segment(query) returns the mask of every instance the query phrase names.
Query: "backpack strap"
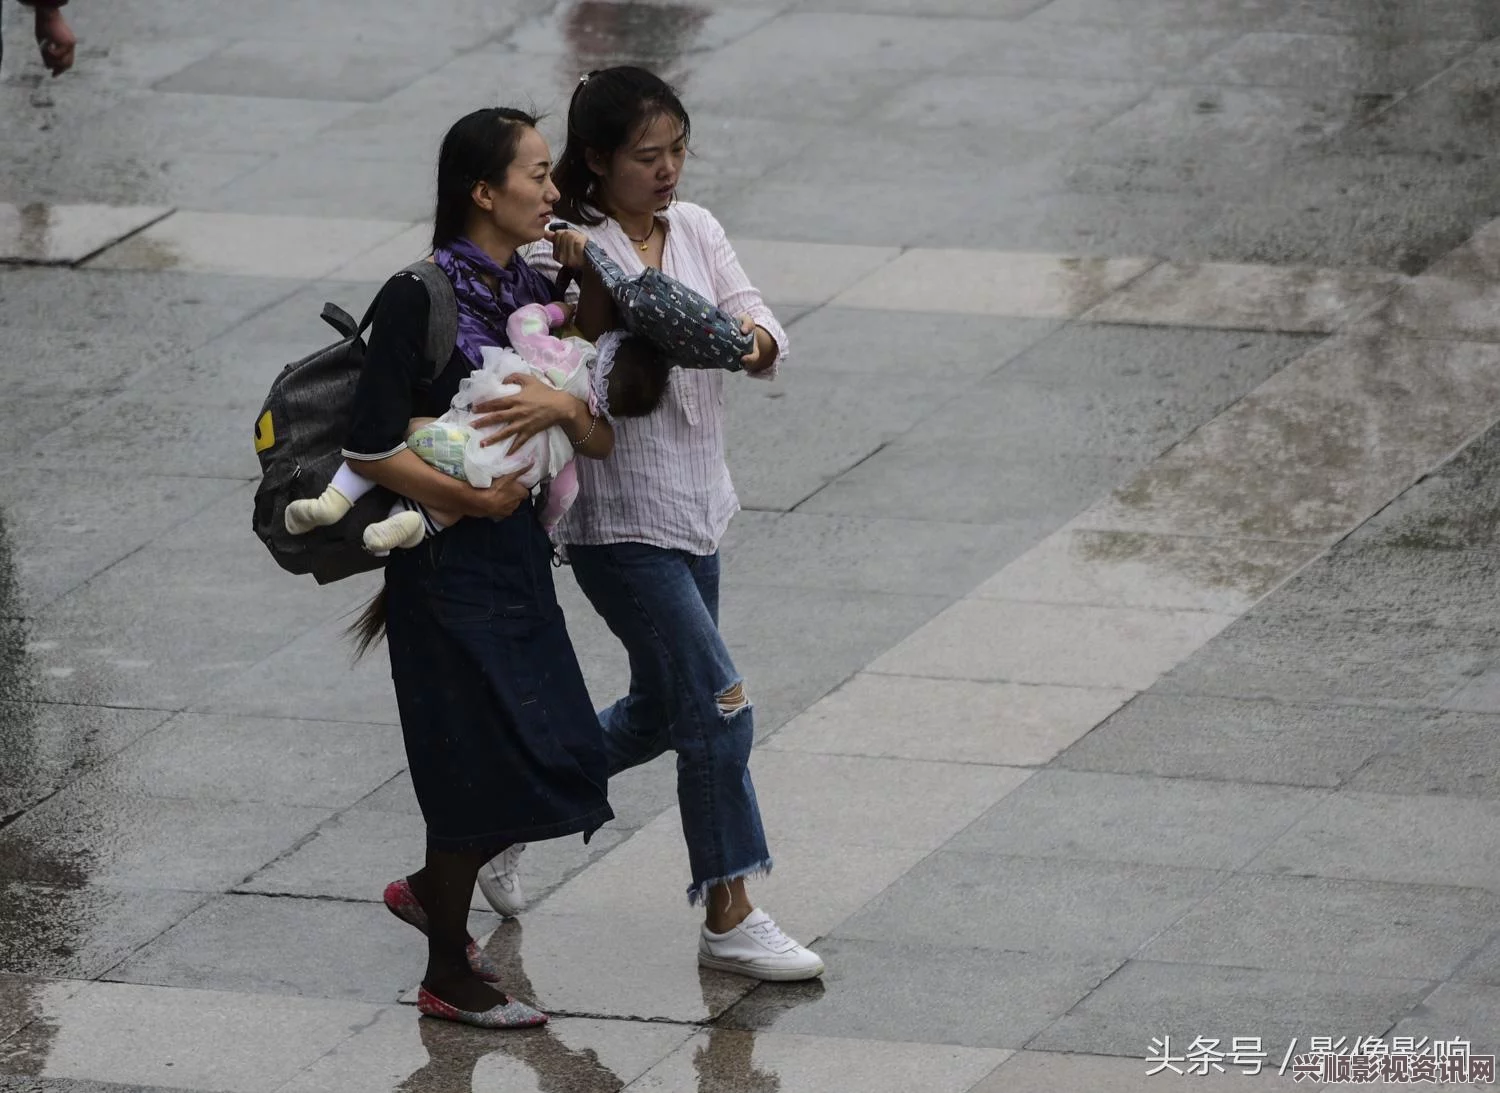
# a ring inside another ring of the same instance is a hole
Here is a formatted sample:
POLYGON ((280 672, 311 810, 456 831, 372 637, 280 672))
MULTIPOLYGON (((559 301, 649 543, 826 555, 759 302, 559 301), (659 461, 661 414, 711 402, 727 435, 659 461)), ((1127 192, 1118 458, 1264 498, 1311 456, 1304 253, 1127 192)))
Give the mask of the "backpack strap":
MULTIPOLYGON (((435 382, 442 374, 457 343, 457 304, 455 291, 449 278, 433 261, 421 260, 404 268, 398 274, 409 274, 421 281, 429 296, 429 313, 425 356, 434 368, 429 382, 435 382)), ((358 324, 357 333, 362 333, 372 325, 384 285, 358 324)))
POLYGON ((416 276, 427 290, 429 301, 429 316, 427 336, 427 357, 433 366, 432 381, 436 381, 446 367, 456 345, 458 319, 456 294, 452 283, 446 274, 433 262, 423 260, 411 264, 402 271, 416 276))

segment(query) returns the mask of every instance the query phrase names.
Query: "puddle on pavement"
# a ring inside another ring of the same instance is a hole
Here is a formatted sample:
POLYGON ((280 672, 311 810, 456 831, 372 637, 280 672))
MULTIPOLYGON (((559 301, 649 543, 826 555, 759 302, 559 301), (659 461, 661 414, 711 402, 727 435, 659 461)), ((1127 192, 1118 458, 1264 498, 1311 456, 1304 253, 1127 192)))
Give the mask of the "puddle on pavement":
MULTIPOLYGON (((555 1017, 548 1026, 502 1036, 421 1017, 405 1006, 384 1029, 374 1027, 364 1035, 411 1039, 411 1020, 428 1061, 390 1088, 394 1093, 496 1093, 535 1089, 541 1093, 616 1093, 667 1058, 686 1051, 690 1055, 697 1093, 780 1093, 783 1077, 754 1058, 757 1036, 754 1030, 717 1028, 698 1022, 669 1021, 611 1011, 608 1015, 555 1017)), ((487 954, 501 966, 505 988, 519 997, 547 1006, 547 980, 552 979, 554 947, 546 946, 548 967, 535 969, 544 986, 539 992, 525 966, 523 932, 518 920, 506 920, 485 945, 487 954)), ((692 974, 704 1013, 720 1018, 756 987, 741 978, 697 968, 692 974)), ((824 996, 822 982, 779 984, 772 1020, 824 996)), ((598 976, 602 968, 579 968, 580 977, 598 976)), ((639 974, 658 975, 645 961, 639 974)), ((368 1049, 351 1042, 350 1052, 361 1053, 368 1049)))
MULTIPOLYGON (((601 1052, 586 1043, 600 1022, 577 1022, 563 1017, 539 1028, 497 1037, 491 1033, 427 1019, 417 1021, 417 1034, 429 1060, 426 1064, 390 1088, 391 1093, 527 1093, 617 1093, 635 1081, 642 1069, 659 1065, 660 1060, 643 1059, 631 1068, 612 1069, 601 1057, 601 1052)), ((781 1093, 783 1076, 755 1060, 756 1033, 746 1031, 714 1028, 695 1030, 681 1028, 682 1042, 665 1054, 689 1051, 698 1093, 781 1093)), ((620 1022, 623 1036, 652 1026, 620 1022)))
POLYGON ((35 738, 34 686, 26 669, 28 636, 9 533, 4 514, 0 511, 0 825, 6 821, 13 809, 6 804, 6 786, 13 785, 29 773, 27 759, 34 752, 35 738))
POLYGON ((569 8, 562 20, 562 31, 577 72, 627 62, 648 63, 653 66, 667 65, 693 49, 709 13, 705 9, 684 4, 612 3, 601 0, 585 0, 569 8))
POLYGON ((0 207, 0 254, 11 260, 27 263, 46 262, 60 249, 53 241, 54 216, 52 206, 46 203, 35 202, 20 206, 0 207))
MULTIPOLYGON (((34 698, 27 674, 27 633, 11 540, 4 513, 0 511, 0 830, 16 815, 5 802, 5 784, 24 772, 37 747, 34 698)), ((15 979, 0 983, 0 1039, 31 1022, 32 1031, 23 1047, 12 1047, 0 1054, 6 1072, 39 1073, 56 1030, 44 1021, 48 998, 57 991, 44 983, 15 979)), ((6 949, 19 943, 24 949, 41 933, 58 939, 54 944, 69 945, 73 934, 65 910, 41 917, 32 901, 16 899, 5 891, 9 884, 0 879, 0 933, 6 949)), ((8 857, 6 850, 0 850, 0 864, 8 857)))

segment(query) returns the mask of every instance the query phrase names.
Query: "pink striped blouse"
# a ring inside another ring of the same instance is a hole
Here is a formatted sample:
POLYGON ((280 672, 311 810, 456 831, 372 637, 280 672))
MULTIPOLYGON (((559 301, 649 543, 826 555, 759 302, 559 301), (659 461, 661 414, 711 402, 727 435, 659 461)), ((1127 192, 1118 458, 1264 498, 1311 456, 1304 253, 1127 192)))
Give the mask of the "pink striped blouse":
MULTIPOLYGON (((725 460, 725 372, 673 368, 660 406, 647 417, 615 420, 615 449, 606 460, 578 459, 580 494, 556 532, 559 542, 589 545, 636 542, 702 555, 713 554, 739 505, 725 460)), ((773 337, 779 349, 776 363, 754 377, 771 380, 789 351, 786 334, 745 274, 720 224, 705 208, 680 201, 660 215, 668 225, 662 271, 710 299, 731 314, 747 313, 773 337)), ((640 254, 616 221, 609 219, 587 232, 629 275, 643 270, 640 254)), ((560 269, 544 241, 524 251, 528 263, 553 279, 560 269)))

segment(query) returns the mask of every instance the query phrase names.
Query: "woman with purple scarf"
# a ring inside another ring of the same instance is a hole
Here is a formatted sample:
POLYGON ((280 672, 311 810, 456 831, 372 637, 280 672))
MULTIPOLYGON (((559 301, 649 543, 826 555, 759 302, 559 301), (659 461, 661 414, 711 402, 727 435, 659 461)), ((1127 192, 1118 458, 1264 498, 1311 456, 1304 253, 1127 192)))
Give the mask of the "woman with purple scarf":
MULTIPOLYGON (((460 119, 445 137, 439 159, 433 259, 453 282, 458 303, 458 340, 452 358, 435 381, 425 357, 429 296, 416 276, 398 274, 381 290, 345 453, 364 477, 424 506, 467 516, 414 549, 393 552, 385 566, 385 587, 354 628, 362 650, 385 633, 412 781, 428 832, 425 866, 385 889, 386 906, 428 937, 428 965, 417 1002, 422 1013, 491 1029, 542 1024, 546 1017, 498 988, 499 974, 467 933, 468 910, 479 866, 512 844, 582 833, 586 839, 613 815, 606 798, 606 760, 599 726, 553 590, 551 548, 528 491, 511 475, 482 490, 440 472, 405 447, 409 419, 438 416, 448 407, 462 379, 480 364, 482 346, 507 346, 506 318, 521 305, 554 301, 554 285, 530 268, 516 250, 543 237, 558 194, 550 179, 550 153, 530 114, 486 108, 460 119)), ((479 407, 478 429, 499 425, 495 439, 523 441, 554 425, 562 427, 581 455, 601 459, 612 449, 613 431, 584 402, 530 377, 516 377, 521 393, 479 407)))

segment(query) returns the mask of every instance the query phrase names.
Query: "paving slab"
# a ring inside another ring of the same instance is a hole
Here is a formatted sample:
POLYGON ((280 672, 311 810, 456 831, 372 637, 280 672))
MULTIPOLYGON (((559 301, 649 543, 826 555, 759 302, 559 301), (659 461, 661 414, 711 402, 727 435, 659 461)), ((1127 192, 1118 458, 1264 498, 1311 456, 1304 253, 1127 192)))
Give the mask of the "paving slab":
POLYGON ((1486 8, 1477 8, 1463 0, 1432 0, 1416 12, 1401 4, 1370 5, 1356 0, 1290 0, 1282 13, 1273 20, 1271 27, 1309 33, 1346 34, 1382 39, 1397 35, 1412 40, 1429 36, 1465 38, 1481 41, 1495 34, 1494 13, 1486 8))
POLYGON ((957 462, 940 437, 918 432, 886 447, 829 482, 826 487, 796 507, 802 512, 882 518, 995 524, 1007 521, 1034 521, 1057 528, 1079 514, 1097 498, 1128 481, 1149 462, 1149 458, 1054 452, 1032 457, 1023 452, 990 453, 970 452, 957 462), (945 487, 935 490, 933 483, 943 481, 945 487))
MULTIPOLYGON (((721 611, 721 628, 756 709, 756 724, 763 729, 779 726, 870 662, 881 651, 915 630, 947 603, 948 597, 904 595, 834 589, 789 588, 736 582, 730 577, 721 611)), ((624 666, 617 646, 608 654, 617 674, 624 666)), ((617 686, 595 697, 607 702, 618 697, 617 686)))
POLYGON ((1050 78, 1009 74, 927 76, 908 87, 901 95, 875 113, 879 120, 921 126, 980 128, 1016 133, 1053 133, 1060 129, 1088 129, 1124 112, 1147 93, 1149 84, 1107 80, 1092 74, 1087 80, 1053 74, 1050 78))
POLYGON ((1054 0, 1034 14, 1034 19, 1112 25, 1145 25, 1153 27, 1194 26, 1225 26, 1251 30, 1279 15, 1285 7, 1285 0, 1211 0, 1205 3, 1192 3, 1187 0, 1054 0))
POLYGON ((224 1093, 255 1093, 284 1084, 375 1017, 380 1008, 357 1003, 93 982, 69 997, 44 996, 40 1018, 5 1044, 0 1073, 95 1080, 220 1091, 224 1093), (201 1050, 210 1039, 217 1047, 211 1054, 201 1050), (235 1037, 222 1036, 224 1028, 234 1028, 235 1037))
POLYGON ((22 206, 0 202, 0 261, 42 264, 71 264, 79 262, 169 213, 168 207, 139 207, 115 208, 102 205, 59 205, 38 202, 22 206))
POLYGON ((1058 956, 905 943, 884 939, 875 943, 832 937, 819 942, 818 951, 830 968, 819 982, 789 985, 777 991, 755 991, 720 1020, 720 1026, 780 1033, 1014 1049, 1025 1045, 1045 1026, 1066 1012, 1115 970, 1118 961, 1095 957, 1058 956))
MULTIPOLYGON (((351 207, 359 208, 367 219, 406 222, 430 217, 434 199, 433 171, 429 163, 416 157, 378 158, 371 155, 354 162, 344 151, 315 143, 285 150, 220 187, 181 204, 183 208, 231 213, 321 219, 338 217, 351 207)), ((391 265, 388 275, 424 254, 391 265)), ((336 269, 321 274, 340 275, 336 269)))
POLYGON ((1482 630, 1492 627, 1500 611, 1500 597, 1494 591, 1497 560, 1489 553, 1415 548, 1390 548, 1352 543, 1335 550, 1303 569, 1261 613, 1273 618, 1279 610, 1327 612, 1347 616, 1351 623, 1377 619, 1393 623, 1482 630))
POLYGON ((1491 93, 1500 82, 1500 59, 1493 42, 1489 40, 1417 89, 1380 112, 1365 132, 1348 134, 1358 144, 1365 143, 1378 149, 1451 156, 1459 150, 1477 146, 1495 132, 1495 120, 1484 111, 1454 109, 1491 93))
POLYGON ((0 888, 0 969, 9 974, 41 976, 57 979, 85 980, 99 977, 194 911, 206 898, 202 893, 177 891, 110 888, 95 885, 61 886, 6 881, 0 888))
POLYGON ((1492 934, 1490 942, 1479 951, 1466 960, 1453 976, 1455 980, 1466 982, 1475 982, 1493 986, 1500 986, 1500 938, 1492 934))
POLYGON ((1232 623, 1234 617, 1199 611, 1157 610, 973 599, 959 602, 871 664, 872 671, 946 678, 1102 687, 1141 691, 1232 623))
POLYGON ((793 719, 766 743, 767 750, 913 759, 961 763, 987 763, 1018 767, 1043 765, 1110 715, 1133 696, 1133 692, 1115 689, 931 679, 912 676, 861 673, 793 719), (914 731, 914 725, 933 725, 935 732, 914 731))
POLYGON ((1324 794, 1300 789, 1056 770, 1040 770, 946 845, 949 849, 990 855, 1228 870, 1239 869, 1322 800, 1324 794))
POLYGON ((980 43, 1003 38, 1004 22, 978 19, 928 20, 885 15, 818 13, 785 13, 727 46, 704 55, 684 75, 683 90, 699 110, 775 119, 841 121, 867 114, 871 100, 898 91, 924 70, 940 69, 968 55, 980 43), (759 56, 777 55, 779 78, 773 87, 761 86, 757 95, 747 98, 742 93, 759 56), (832 54, 820 45, 838 39, 841 48, 832 54))
POLYGON ((100 765, 97 776, 121 792, 206 801, 232 801, 338 809, 349 806, 386 783, 406 765, 400 737, 390 726, 305 720, 274 719, 186 712, 100 765))
POLYGON ((1380 302, 1399 287, 1401 279, 1385 273, 1209 264, 1190 265, 1176 263, 1159 265, 1091 310, 1086 317, 1096 321, 1215 327, 1297 333, 1330 333, 1373 311, 1380 302))
POLYGON ((360 26, 360 40, 398 45, 418 32, 454 42, 455 47, 504 32, 517 20, 516 9, 461 4, 423 17, 398 0, 331 0, 320 13, 289 10, 271 0, 244 3, 240 0, 166 0, 150 8, 100 13, 91 24, 99 35, 191 35, 214 33, 241 38, 256 38, 295 42, 326 33, 329 26, 360 26))
MULTIPOLYGON (((117 104, 76 119, 79 138, 95 143, 94 153, 137 154, 149 147, 161 152, 250 153, 271 157, 289 146, 313 140, 326 127, 337 125, 357 108, 352 104, 297 96, 270 98, 252 95, 177 91, 167 94, 145 89, 127 92, 117 104)), ((212 55, 189 62, 191 68, 219 65, 225 51, 237 48, 221 41, 212 55)))
POLYGON ((961 390, 960 380, 996 372, 1023 350, 1051 336, 1061 325, 1053 320, 998 317, 941 315, 908 311, 872 311, 825 306, 798 321, 793 329, 795 369, 829 371, 867 377, 866 382, 878 382, 878 377, 890 374, 916 375, 961 390))
POLYGON ((1273 877, 1245 875, 1232 878, 1141 950, 1139 958, 1174 963, 1290 971, 1324 971, 1337 974, 1387 976, 1438 981, 1446 979, 1490 937, 1497 896, 1473 889, 1333 880, 1310 877, 1273 877), (1399 923, 1399 936, 1390 930, 1399 923))
MULTIPOLYGON (((108 972, 108 981, 233 992, 248 995, 321 998, 393 1004, 421 976, 427 953, 426 939, 377 904, 239 894, 212 899, 108 972)), ((496 919, 477 915, 473 927, 482 935, 496 919)))
POLYGON ((976 949, 1123 961, 1204 899, 1227 878, 1215 870, 1017 857, 944 848, 934 853, 837 928, 833 937, 877 943, 894 942, 959 950, 976 949))
POLYGON ((208 279, 184 274, 79 270, 0 268, 0 328, 43 331, 57 337, 81 336, 96 344, 109 332, 151 336, 155 333, 184 351, 206 342, 288 295, 288 286, 277 280, 252 277, 227 276, 208 279))
POLYGON ((1063 528, 1003 568, 973 592, 976 598, 1118 607, 1191 610, 1231 614, 1248 610, 1319 552, 1313 544, 1215 538, 1160 536, 1129 532, 1070 530, 1063 528))
POLYGON ((156 85, 158 91, 331 101, 376 101, 403 87, 452 56, 449 50, 428 40, 417 46, 412 40, 380 46, 366 45, 338 50, 336 62, 330 64, 328 52, 315 40, 296 41, 251 39, 240 39, 217 53, 182 70, 156 85))
POLYGON ((1449 983, 1440 987, 1424 1000, 1413 1013, 1398 1023, 1391 1031, 1391 1036, 1407 1036, 1419 1039, 1451 1041, 1457 1039, 1468 1040, 1471 1056, 1500 1056, 1500 1038, 1496 1034, 1500 1017, 1500 989, 1472 984, 1449 983))
POLYGON ((1434 551, 1485 550, 1500 546, 1500 498, 1493 469, 1500 458, 1500 430, 1490 429, 1452 459, 1407 490, 1351 536, 1351 545, 1400 547, 1434 551))
POLYGON ((138 552, 60 600, 35 624, 32 675, 51 699, 74 702, 182 708, 289 643, 297 633, 342 614, 362 596, 358 589, 333 590, 327 599, 308 596, 300 583, 282 579, 262 545, 244 531, 254 487, 246 484, 180 526, 148 552, 138 552), (145 625, 133 620, 166 614, 178 621, 167 627, 145 625))
MULTIPOLYGON (((7 1038, 45 1014, 49 1008, 76 993, 83 985, 80 981, 0 974, 0 1036, 7 1038)), ((6 1051, 7 1058, 12 1052, 6 1051)))
POLYGON ((1101 391, 1077 385, 1064 386, 1015 378, 1004 371, 978 381, 935 417, 932 430, 922 430, 910 439, 917 445, 945 444, 950 448, 993 454, 1025 453, 1034 458, 1077 452, 1145 461, 1165 452, 1197 426, 1233 402, 1237 394, 1225 394, 1215 403, 1213 393, 1205 390, 1186 397, 1142 385, 1130 390, 1120 387, 1101 391))
MULTIPOLYGON (((1322 145, 1330 138, 1364 122, 1391 99, 1323 89, 1159 85, 1141 102, 1095 131, 1091 140, 1069 152, 1068 161, 1092 177, 1088 188, 1116 192, 1127 186, 1143 190, 1254 201, 1265 177, 1275 175, 1286 162, 1322 145), (1153 155, 1142 156, 1142 147, 1154 144, 1153 155)), ((1274 264, 1289 264, 1284 254, 1274 264)), ((1249 260, 1264 261, 1266 256, 1257 254, 1249 260)))
POLYGON ((899 256, 899 248, 850 246, 748 239, 732 240, 740 264, 769 304, 822 305, 843 290, 899 256))
POLYGON ((835 306, 874 309, 896 308, 950 313, 1045 318, 1077 317, 1153 266, 1152 260, 1141 258, 1102 259, 1040 254, 982 254, 964 251, 935 249, 909 251, 833 299, 835 306))
POLYGON ((727 564, 736 580, 753 584, 956 597, 965 593, 1012 558, 1022 555, 1049 530, 1045 524, 1017 521, 993 525, 824 515, 791 511, 748 531, 736 545, 736 557, 727 564), (789 559, 797 559, 795 567, 787 565, 789 559))
POLYGON ((1422 725, 1419 732, 1404 734, 1388 751, 1372 758, 1349 783, 1352 788, 1364 791, 1400 794, 1444 794, 1492 798, 1499 792, 1494 780, 1497 719, 1489 714, 1445 713, 1422 725))
POLYGON ((1341 975, 1303 971, 1268 971, 1131 961, 1073 1010, 1027 1043, 1030 1049, 1145 1058, 1153 1048, 1153 1038, 1169 1037, 1179 1052, 1200 1036, 1231 1044, 1235 1036, 1260 1039, 1263 1048, 1278 1063, 1294 1040, 1306 1045, 1309 1036, 1379 1037, 1431 991, 1424 980, 1341 975))
POLYGON ((1070 324, 1036 343, 1007 363, 1003 374, 1008 378, 1064 387, 1078 386, 1111 393, 1147 390, 1162 397, 1203 399, 1195 405, 1206 421, 1321 342, 1318 336, 1174 327, 1168 329, 1094 322, 1070 324))
POLYGON ((0 704, 0 787, 0 813, 8 814, 35 803, 157 728, 172 715, 166 711, 8 701, 0 704))
MULTIPOLYGON (((238 482, 195 476, 166 477, 116 469, 27 469, 15 465, 0 481, 0 504, 6 505, 6 529, 16 560, 16 577, 27 612, 37 612, 151 542, 161 533, 177 527, 236 489, 238 482)), ((17 463, 27 460, 18 454, 17 463)))
POLYGON ((1474 49, 1474 43, 1460 39, 1424 38, 1406 42, 1398 52, 1370 48, 1370 43, 1357 36, 1322 33, 1255 32, 1242 36, 1230 45, 1208 56, 1188 77, 1195 82, 1274 86, 1341 88, 1368 93, 1399 92, 1425 82, 1474 49))
POLYGON ((1413 797, 1347 792, 1329 797, 1248 864, 1251 872, 1481 888, 1494 892, 1500 884, 1493 831, 1500 822, 1500 809, 1493 801, 1446 797, 1413 797))
POLYGON ((1475 675, 1471 682, 1465 684, 1442 700, 1444 707, 1460 711, 1487 713, 1500 712, 1500 673, 1493 667, 1488 667, 1475 675))
POLYGON ((1486 347, 1425 342, 1339 337, 1304 356, 1192 436, 1099 509, 1085 526, 1331 542, 1366 518, 1489 424, 1495 401, 1486 347), (1426 406, 1431 416, 1419 423, 1411 411, 1414 405, 1426 406))
POLYGON ((1345 783, 1367 762, 1408 734, 1418 739, 1432 712, 1328 703, 1319 704, 1178 694, 1159 689, 1137 696, 1058 757, 1057 764, 1064 768, 1254 783, 1335 787, 1345 783))
POLYGON ((270 810, 259 804, 211 802, 123 795, 97 783, 73 786, 26 813, 0 832, 0 877, 64 886, 91 883, 114 887, 216 892, 226 889, 288 851, 333 814, 327 809, 285 806, 270 810), (164 844, 174 848, 171 857, 161 855, 164 844))
POLYGON ((751 508, 789 510, 842 473, 926 421, 956 394, 919 377, 904 378, 883 386, 883 390, 848 383, 843 377, 816 372, 797 373, 791 366, 774 384, 739 381, 728 386, 724 396, 730 415, 725 446, 739 471, 733 475, 741 503, 751 508))
POLYGON ((225 273, 303 281, 329 275, 354 257, 403 232, 410 222, 405 219, 332 219, 304 216, 257 216, 245 213, 183 211, 172 215, 94 259, 89 268, 101 269, 225 273))
POLYGON ((834 844, 908 847, 925 851, 938 847, 1030 777, 1029 772, 1012 768, 809 754, 799 755, 766 750, 753 758, 751 765, 759 798, 775 832, 804 836, 814 831, 834 844), (908 798, 898 824, 889 823, 891 800, 908 798))
POLYGON ((193 708, 210 713, 301 719, 311 722, 332 722, 353 717, 361 724, 391 726, 400 724, 391 678, 388 652, 383 643, 355 662, 353 645, 345 632, 378 585, 378 576, 358 581, 363 588, 360 600, 348 601, 343 594, 315 592, 309 587, 306 594, 329 601, 329 618, 252 665, 247 665, 217 686, 204 692, 193 708))
POLYGON ((1255 612, 1236 623, 1208 650, 1163 675, 1158 689, 1163 692, 1278 699, 1299 702, 1394 706, 1410 708, 1439 706, 1494 661, 1500 640, 1490 632, 1366 618, 1355 628, 1339 614, 1289 608, 1262 616, 1255 612))

